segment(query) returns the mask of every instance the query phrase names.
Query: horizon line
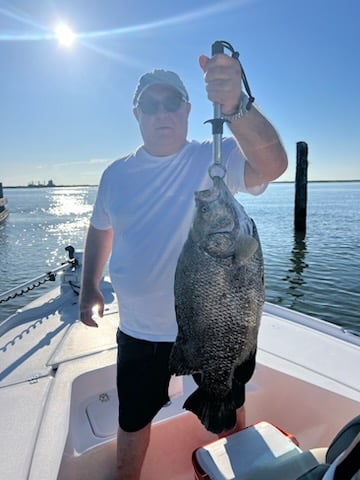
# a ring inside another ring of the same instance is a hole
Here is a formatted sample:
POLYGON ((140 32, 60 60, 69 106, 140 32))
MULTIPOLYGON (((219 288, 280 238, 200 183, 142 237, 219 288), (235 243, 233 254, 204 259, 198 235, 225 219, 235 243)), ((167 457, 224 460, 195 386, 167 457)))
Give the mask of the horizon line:
MULTIPOLYGON (((29 189, 36 190, 40 188, 47 188, 45 189, 54 188, 79 187, 98 187, 100 184, 58 184, 60 185, 55 184, 51 186, 43 185, 9 185, 9 186, 2 184, 3 188, 13 189, 16 188, 24 188, 29 189)), ((338 180, 332 179, 312 180, 308 180, 307 183, 353 183, 360 182, 360 178, 358 179, 336 179, 338 180)), ((269 184, 280 183, 295 183, 295 180, 274 180, 276 181, 269 182, 269 184)))

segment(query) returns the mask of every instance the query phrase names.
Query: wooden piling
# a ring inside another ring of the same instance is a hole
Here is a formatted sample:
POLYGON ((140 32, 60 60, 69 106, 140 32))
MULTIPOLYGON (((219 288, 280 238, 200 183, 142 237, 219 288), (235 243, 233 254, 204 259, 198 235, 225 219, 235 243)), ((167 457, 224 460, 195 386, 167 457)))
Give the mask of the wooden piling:
POLYGON ((308 146, 306 142, 301 141, 297 142, 296 165, 295 194, 294 223, 295 232, 301 232, 305 234, 306 230, 307 201, 307 181, 308 159, 308 146))

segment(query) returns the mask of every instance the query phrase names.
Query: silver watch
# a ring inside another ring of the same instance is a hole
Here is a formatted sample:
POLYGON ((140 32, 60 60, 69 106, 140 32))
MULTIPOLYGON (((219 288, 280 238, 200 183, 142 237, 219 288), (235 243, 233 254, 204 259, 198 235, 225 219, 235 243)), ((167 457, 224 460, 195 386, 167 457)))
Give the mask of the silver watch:
MULTIPOLYGON (((250 109, 250 108, 247 108, 249 101, 249 97, 243 92, 241 92, 239 104, 237 111, 235 113, 226 115, 227 114, 222 114, 221 117, 222 119, 230 122, 243 118, 250 109)), ((251 103, 250 106, 251 107, 251 103)))

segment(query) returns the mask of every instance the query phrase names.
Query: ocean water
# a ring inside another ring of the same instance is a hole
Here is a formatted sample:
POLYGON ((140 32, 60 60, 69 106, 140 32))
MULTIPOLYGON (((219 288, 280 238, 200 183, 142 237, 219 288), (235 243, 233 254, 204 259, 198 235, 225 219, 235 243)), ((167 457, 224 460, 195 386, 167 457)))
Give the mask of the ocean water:
MULTIPOLYGON (((309 183, 308 190, 307 232, 305 236, 295 235, 293 227, 294 185, 289 183, 272 183, 264 194, 257 197, 241 194, 237 197, 256 222, 261 239, 265 262, 266 294, 267 301, 294 309, 360 332, 360 208, 360 182, 333 182, 327 183, 309 183)), ((96 194, 96 187, 66 187, 62 188, 37 188, 3 189, 7 198, 10 214, 6 222, 0 226, 0 294, 56 267, 66 258, 65 246, 72 245, 77 249, 83 248, 85 235, 96 194)), ((0 321, 29 301, 55 285, 51 281, 22 296, 0 305, 0 321)))

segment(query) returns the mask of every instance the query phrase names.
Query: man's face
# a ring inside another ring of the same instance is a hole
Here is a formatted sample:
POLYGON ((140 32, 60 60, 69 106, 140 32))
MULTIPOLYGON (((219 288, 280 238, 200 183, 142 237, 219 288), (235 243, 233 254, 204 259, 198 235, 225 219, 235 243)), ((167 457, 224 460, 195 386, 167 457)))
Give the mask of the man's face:
POLYGON ((143 94, 140 99, 139 104, 134 110, 134 114, 139 124, 144 143, 145 149, 151 154, 157 156, 166 156, 176 153, 185 143, 187 134, 188 116, 191 108, 190 104, 180 100, 181 96, 179 92, 170 86, 161 84, 149 87, 143 94))

